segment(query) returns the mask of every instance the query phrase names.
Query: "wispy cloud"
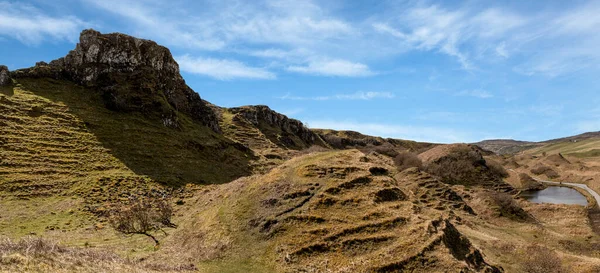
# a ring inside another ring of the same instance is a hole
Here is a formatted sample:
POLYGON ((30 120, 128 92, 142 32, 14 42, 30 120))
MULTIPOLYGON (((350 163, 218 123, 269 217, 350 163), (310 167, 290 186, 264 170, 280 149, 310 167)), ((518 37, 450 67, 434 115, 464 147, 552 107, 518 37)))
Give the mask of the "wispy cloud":
POLYGON ((206 50, 215 50, 222 49, 225 45, 225 41, 214 36, 211 30, 207 30, 208 25, 202 25, 198 24, 193 27, 182 17, 173 16, 171 12, 177 8, 169 9, 169 3, 154 2, 150 4, 143 1, 96 0, 83 0, 83 1, 96 7, 127 19, 132 22, 136 32, 148 37, 152 37, 170 45, 174 45, 185 48, 194 48, 206 50))
POLYGON ((75 41, 81 29, 88 24, 77 18, 72 16, 53 17, 43 13, 41 10, 22 2, 0 2, 0 36, 7 36, 18 40, 25 44, 36 45, 47 39, 57 39, 62 40, 75 41))
POLYGON ((470 43, 484 43, 495 42, 502 39, 504 34, 523 24, 525 20, 519 16, 504 10, 490 9, 479 11, 473 11, 468 8, 449 10, 436 5, 420 6, 411 8, 386 22, 377 22, 372 24, 373 29, 381 33, 390 35, 418 50, 437 51, 456 58, 464 69, 470 70, 475 68, 467 49, 470 43))
POLYGON ((362 133, 370 135, 395 138, 411 140, 444 143, 471 142, 478 141, 475 136, 469 133, 447 128, 422 126, 403 126, 392 124, 370 123, 366 123, 347 121, 321 120, 309 120, 307 123, 313 128, 325 128, 339 130, 347 130, 358 131, 362 133))
POLYGON ((367 65, 361 63, 357 63, 344 60, 330 60, 328 61, 317 61, 311 62, 307 65, 303 66, 290 66, 286 69, 289 71, 301 73, 305 74, 320 75, 331 76, 354 77, 370 76, 376 74, 371 71, 367 65))
POLYGON ((240 78, 251 79, 275 79, 277 75, 263 68, 255 67, 250 67, 240 62, 233 60, 225 60, 209 58, 194 58, 187 55, 182 56, 176 57, 176 59, 180 66, 181 70, 190 73, 207 76, 220 80, 228 80, 240 78))
POLYGON ((285 95, 278 98, 284 100, 311 100, 315 101, 338 100, 368 100, 380 98, 393 98, 396 96, 390 92, 366 92, 360 91, 355 93, 347 94, 338 94, 330 96, 322 96, 310 97, 294 96, 290 94, 285 95))
POLYGON ((467 96, 479 98, 484 99, 490 98, 494 97, 493 94, 485 90, 475 89, 473 90, 464 90, 454 94, 456 95, 454 96, 467 96))

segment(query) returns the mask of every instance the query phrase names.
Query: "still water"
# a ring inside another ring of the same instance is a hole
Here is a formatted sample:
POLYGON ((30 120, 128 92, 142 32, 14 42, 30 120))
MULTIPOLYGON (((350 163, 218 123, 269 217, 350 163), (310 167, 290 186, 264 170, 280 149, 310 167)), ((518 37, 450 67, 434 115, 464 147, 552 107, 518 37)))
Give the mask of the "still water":
POLYGON ((587 200, 585 196, 578 192, 578 191, 568 187, 550 186, 545 189, 538 191, 534 191, 522 192, 520 196, 531 202, 538 203, 568 204, 574 204, 578 205, 587 206, 587 200))

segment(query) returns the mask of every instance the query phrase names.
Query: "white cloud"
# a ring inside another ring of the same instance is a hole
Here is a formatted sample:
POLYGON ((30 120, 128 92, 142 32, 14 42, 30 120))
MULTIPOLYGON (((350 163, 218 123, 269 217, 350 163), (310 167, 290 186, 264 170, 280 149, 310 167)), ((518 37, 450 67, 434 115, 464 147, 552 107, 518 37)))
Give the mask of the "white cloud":
POLYGON ((299 96, 292 96, 291 94, 287 94, 279 98, 283 100, 312 100, 316 101, 335 100, 369 100, 379 98, 393 98, 396 96, 390 92, 371 92, 373 91, 367 92, 360 91, 355 93, 347 94, 338 94, 330 96, 303 97, 299 96))
POLYGON ((255 79, 275 79, 277 75, 265 69, 256 67, 250 67, 240 62, 232 60, 225 60, 209 58, 194 58, 187 55, 186 55, 175 58, 179 64, 182 71, 195 74, 208 76, 220 80, 229 80, 238 78, 255 79))
POLYGON ((483 99, 492 98, 493 96, 493 94, 485 90, 476 89, 474 90, 464 90, 455 94, 457 96, 467 96, 479 98, 483 99))
POLYGON ((468 133, 446 128, 419 126, 403 126, 390 124, 370 123, 366 123, 347 121, 319 120, 310 120, 306 123, 310 124, 311 128, 323 128, 339 130, 349 130, 361 132, 361 133, 370 135, 420 141, 443 143, 473 142, 478 140, 468 133))
POLYGON ((307 65, 303 66, 290 66, 286 69, 289 71, 306 74, 317 75, 331 76, 354 77, 370 76, 376 74, 371 71, 367 65, 361 63, 357 63, 344 60, 329 60, 327 61, 317 61, 311 62, 307 65))
POLYGON ((57 39, 62 40, 75 41, 80 31, 86 24, 86 23, 73 16, 54 17, 44 14, 38 9, 27 4, 16 2, 0 2, 0 36, 7 36, 18 40, 25 44, 36 45, 47 39, 57 39))
POLYGON ((503 42, 496 46, 495 50, 498 56, 500 56, 504 58, 508 58, 509 56, 509 54, 506 48, 506 44, 507 43, 503 42))
POLYGON ((154 37, 154 39, 159 39, 167 44, 185 48, 194 48, 206 50, 217 50, 221 49, 225 46, 225 42, 219 38, 213 37, 212 33, 206 29, 208 25, 197 25, 194 27, 187 26, 186 20, 181 17, 169 17, 168 15, 171 10, 168 3, 153 2, 154 6, 147 5, 143 2, 111 0, 82 0, 85 2, 93 5, 98 8, 126 18, 133 22, 137 26, 136 32, 148 37, 154 37))
POLYGON ((526 23, 525 19, 508 11, 491 8, 484 10, 474 11, 467 7, 455 10, 448 10, 435 5, 424 7, 420 6, 409 8, 387 22, 377 22, 371 25, 377 32, 390 35, 418 50, 437 51, 456 58, 464 69, 471 70, 476 68, 471 56, 472 47, 487 48, 489 43, 501 43, 496 49, 497 53, 506 55, 506 48, 502 47, 502 41, 510 31, 521 26, 526 23))

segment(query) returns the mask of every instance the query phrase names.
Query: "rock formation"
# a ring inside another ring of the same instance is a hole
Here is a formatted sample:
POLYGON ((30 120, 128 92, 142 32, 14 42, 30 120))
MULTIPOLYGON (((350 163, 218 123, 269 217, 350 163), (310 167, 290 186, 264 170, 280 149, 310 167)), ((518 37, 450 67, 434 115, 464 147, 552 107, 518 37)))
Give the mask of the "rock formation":
POLYGON ((170 127, 178 127, 178 120, 177 111, 184 113, 215 131, 220 131, 216 116, 196 92, 187 86, 179 71, 179 67, 168 49, 152 41, 137 38, 119 33, 103 34, 90 28, 81 33, 80 40, 75 49, 69 52, 67 56, 53 61, 48 64, 41 62, 32 68, 18 71, 13 76, 18 77, 24 76, 64 78, 85 86, 94 87, 102 90, 106 106, 114 110, 125 111, 138 111, 148 114, 158 114, 162 120, 164 125, 170 127))
MULTIPOLYGON (((284 115, 276 112, 264 105, 259 105, 255 106, 248 106, 232 108, 228 109, 234 114, 236 114, 255 126, 261 128, 261 122, 273 127, 279 128, 284 134, 295 135, 305 144, 310 145, 315 143, 317 136, 301 122, 295 119, 291 119, 284 115)), ((293 141, 289 140, 287 144, 294 145, 293 141)), ((285 138, 280 141, 286 142, 285 138)), ((286 135, 282 135, 281 137, 286 137, 286 135)))
POLYGON ((0 86, 6 86, 11 84, 12 82, 9 71, 7 67, 3 65, 0 65, 0 86))

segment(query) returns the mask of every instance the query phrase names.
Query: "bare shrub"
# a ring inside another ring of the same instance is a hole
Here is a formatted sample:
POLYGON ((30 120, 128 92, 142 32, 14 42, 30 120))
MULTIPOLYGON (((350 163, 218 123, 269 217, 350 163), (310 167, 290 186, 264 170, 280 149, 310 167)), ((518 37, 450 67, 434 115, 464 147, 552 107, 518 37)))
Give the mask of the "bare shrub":
POLYGON ((555 170, 548 166, 540 164, 538 164, 530 170, 531 173, 537 175, 545 175, 550 179, 552 179, 560 177, 560 176, 555 170))
POLYGON ((472 149, 459 147, 454 149, 446 156, 438 160, 427 165, 426 171, 441 178, 443 182, 451 184, 460 184, 469 185, 478 183, 480 180, 481 173, 485 166, 485 161, 481 155, 472 149))
MULTIPOLYGON (((24 263, 31 267, 32 270, 36 272, 48 272, 48 265, 52 268, 68 268, 73 272, 75 267, 81 267, 92 266, 98 269, 112 265, 124 265, 128 262, 124 260, 117 255, 111 252, 87 248, 76 248, 61 246, 57 242, 37 237, 30 236, 16 240, 12 240, 8 238, 4 238, 0 240, 0 267, 8 272, 20 272, 24 263), (36 270, 33 269, 40 265, 43 266, 36 270)), ((106 270, 97 270, 101 272, 106 270)))
POLYGON ((556 252, 546 247, 534 244, 527 247, 525 255, 525 260, 522 265, 523 271, 529 273, 548 273, 546 272, 561 273, 566 272, 559 257, 556 252))
POLYGON ((416 154, 407 151, 405 152, 401 152, 395 157, 394 158, 394 162, 398 170, 401 171, 413 167, 422 168, 422 162, 418 157, 416 154))
POLYGON ((343 138, 333 135, 320 135, 322 139, 332 147, 336 149, 344 149, 345 147, 344 143, 343 138))
POLYGON ((5 255, 11 253, 19 253, 23 254, 27 256, 36 256, 45 255, 53 253, 61 253, 67 251, 62 247, 61 247, 55 242, 36 237, 25 237, 20 240, 16 241, 11 240, 6 238, 0 242, 0 254, 5 255))
POLYGON ((498 208, 498 212, 500 216, 506 217, 518 220, 527 220, 531 218, 519 205, 512 196, 506 193, 493 192, 489 194, 491 199, 498 208))
POLYGON ((150 233, 157 231, 162 231, 166 234, 163 229, 166 227, 176 227, 176 225, 171 222, 171 217, 173 214, 172 206, 164 199, 151 199, 147 198, 145 199, 141 199, 133 200, 127 205, 115 209, 111 212, 110 223, 115 230, 126 235, 133 235, 137 234, 147 236, 155 242, 155 246, 158 246, 160 243, 157 238, 150 233))
POLYGON ((428 164, 425 169, 427 172, 440 177, 443 182, 450 184, 472 185, 479 184, 491 181, 498 181, 509 175, 499 163, 491 166, 488 163, 478 151, 468 147, 456 147, 449 152, 446 156, 442 157, 436 161, 428 164))
POLYGON ((321 152, 329 151, 330 150, 326 148, 318 145, 313 145, 301 151, 301 154, 307 154, 321 152))
POLYGON ((494 176, 498 177, 505 178, 509 177, 509 175, 505 168, 500 164, 495 161, 491 160, 486 160, 486 164, 489 170, 494 176))
POLYGON ((384 143, 384 144, 377 145, 369 144, 364 147, 359 149, 359 150, 365 154, 368 154, 373 152, 391 157, 393 158, 397 156, 399 153, 393 145, 388 143, 384 143))

